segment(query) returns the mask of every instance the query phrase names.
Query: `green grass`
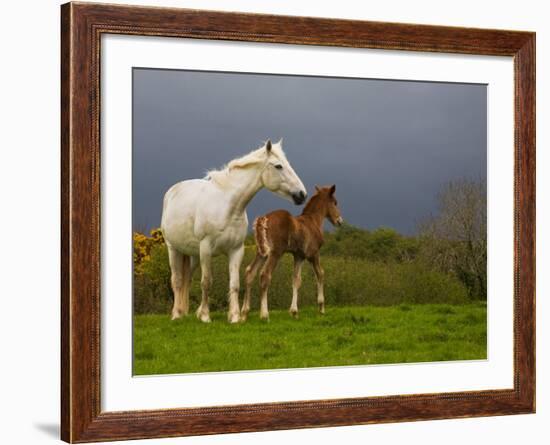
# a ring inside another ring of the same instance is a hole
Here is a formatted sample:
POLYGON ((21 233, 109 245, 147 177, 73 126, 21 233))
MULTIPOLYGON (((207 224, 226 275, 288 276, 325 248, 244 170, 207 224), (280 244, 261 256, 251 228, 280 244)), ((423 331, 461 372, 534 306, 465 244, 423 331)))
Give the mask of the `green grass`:
POLYGON ((261 321, 257 312, 251 313, 246 323, 232 325, 226 322, 226 313, 212 312, 212 323, 205 325, 192 316, 172 322, 168 315, 134 315, 134 375, 143 375, 198 372, 377 364, 480 359, 486 359, 486 304, 481 302, 463 305, 433 304, 403 304, 395 306, 327 307, 326 315, 320 315, 314 307, 301 308, 298 320, 291 318, 286 310, 271 310, 269 323, 261 321))

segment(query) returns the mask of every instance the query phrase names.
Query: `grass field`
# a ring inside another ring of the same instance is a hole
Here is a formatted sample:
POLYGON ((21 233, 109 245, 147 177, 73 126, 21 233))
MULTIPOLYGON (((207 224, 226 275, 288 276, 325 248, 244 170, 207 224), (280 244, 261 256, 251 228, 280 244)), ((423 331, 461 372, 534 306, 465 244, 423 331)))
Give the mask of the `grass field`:
POLYGON ((300 308, 299 320, 291 318, 286 310, 270 310, 270 322, 261 322, 257 312, 252 312, 247 323, 233 325, 226 323, 226 313, 211 312, 213 323, 203 325, 193 315, 171 323, 169 315, 134 315, 134 375, 144 375, 197 372, 355 365, 481 359, 486 359, 486 302, 479 302, 462 305, 436 304, 403 304, 394 306, 328 307, 324 317, 313 307, 300 308))

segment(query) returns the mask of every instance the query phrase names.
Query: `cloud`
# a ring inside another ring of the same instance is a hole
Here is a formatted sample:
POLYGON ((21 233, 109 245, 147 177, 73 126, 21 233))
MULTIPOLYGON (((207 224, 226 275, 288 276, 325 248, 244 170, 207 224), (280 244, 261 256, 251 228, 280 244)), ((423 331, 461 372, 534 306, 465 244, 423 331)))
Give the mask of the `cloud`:
MULTIPOLYGON (((461 176, 486 178, 487 105, 485 85, 467 84, 311 77, 142 69, 134 69, 133 163, 133 208, 134 228, 145 230, 159 225, 162 199, 167 188, 179 181, 203 176, 207 169, 220 166, 254 148, 263 140, 283 137, 288 158, 309 190, 316 184, 338 183, 338 198, 345 219, 353 224, 370 229, 387 225, 405 233, 412 233, 418 220, 435 210, 435 196, 442 183, 461 176)), ((249 219, 276 208, 285 208, 294 213, 299 209, 262 190, 248 207, 249 219)))

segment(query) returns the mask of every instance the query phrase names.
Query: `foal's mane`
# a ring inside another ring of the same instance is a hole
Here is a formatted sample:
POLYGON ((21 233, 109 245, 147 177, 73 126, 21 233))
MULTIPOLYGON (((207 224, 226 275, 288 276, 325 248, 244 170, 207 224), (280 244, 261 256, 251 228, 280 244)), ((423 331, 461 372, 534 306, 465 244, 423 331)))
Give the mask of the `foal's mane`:
POLYGON ((321 192, 325 191, 325 188, 322 188, 321 191, 316 192, 309 200, 306 204, 302 212, 302 215, 313 214, 317 213, 321 210, 323 205, 325 204, 327 195, 321 192))

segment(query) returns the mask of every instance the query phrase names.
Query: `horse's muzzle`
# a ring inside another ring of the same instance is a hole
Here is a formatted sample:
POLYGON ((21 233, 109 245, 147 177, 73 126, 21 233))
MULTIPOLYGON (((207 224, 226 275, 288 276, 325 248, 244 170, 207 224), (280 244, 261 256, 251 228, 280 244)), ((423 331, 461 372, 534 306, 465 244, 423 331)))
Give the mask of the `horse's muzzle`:
POLYGON ((306 193, 302 192, 304 191, 298 191, 300 192, 292 193, 292 195, 291 195, 293 200, 296 205, 300 205, 304 203, 306 198, 306 193))

